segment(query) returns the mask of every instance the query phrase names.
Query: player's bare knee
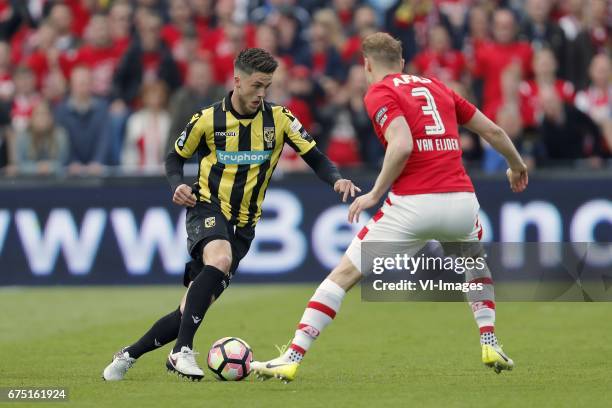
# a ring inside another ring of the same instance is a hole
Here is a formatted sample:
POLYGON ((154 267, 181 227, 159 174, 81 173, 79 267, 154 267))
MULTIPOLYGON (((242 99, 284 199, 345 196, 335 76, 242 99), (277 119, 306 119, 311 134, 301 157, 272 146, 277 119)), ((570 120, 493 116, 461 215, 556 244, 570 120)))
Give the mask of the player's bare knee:
POLYGON ((205 264, 212 266, 218 269, 228 276, 232 263, 232 258, 231 254, 225 254, 221 253, 217 254, 211 255, 205 258, 205 264))
POLYGON ((229 242, 225 240, 214 240, 207 244, 203 249, 203 258, 205 265, 209 265, 221 270, 224 274, 229 275, 232 264, 232 251, 229 242))

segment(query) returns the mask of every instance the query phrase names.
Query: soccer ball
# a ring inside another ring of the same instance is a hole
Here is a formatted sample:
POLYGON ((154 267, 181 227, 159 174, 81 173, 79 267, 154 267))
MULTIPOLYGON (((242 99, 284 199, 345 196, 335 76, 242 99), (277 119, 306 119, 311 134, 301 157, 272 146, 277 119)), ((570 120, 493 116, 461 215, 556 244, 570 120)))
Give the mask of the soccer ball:
POLYGON ((219 379, 226 381, 239 381, 247 377, 250 372, 250 365, 253 360, 253 352, 249 345, 242 339, 235 337, 226 337, 216 341, 209 351, 207 361, 209 369, 216 374, 219 379))

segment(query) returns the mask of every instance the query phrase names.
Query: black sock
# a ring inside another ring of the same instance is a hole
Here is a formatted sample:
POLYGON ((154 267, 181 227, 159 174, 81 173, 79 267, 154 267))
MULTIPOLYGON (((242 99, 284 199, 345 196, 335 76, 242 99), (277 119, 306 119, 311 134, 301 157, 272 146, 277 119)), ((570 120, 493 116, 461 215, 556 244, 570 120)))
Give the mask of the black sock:
POLYGON ((230 276, 226 275, 221 282, 216 288, 213 292, 214 300, 217 300, 229 285, 231 280, 230 276))
POLYGON ((137 342, 126 348, 126 350, 132 358, 138 358, 142 355, 148 352, 158 348, 176 339, 180 328, 181 318, 180 307, 167 315, 159 319, 137 342))
POLYGON ((180 326, 177 341, 172 353, 180 352, 181 347, 186 346, 193 350, 193 340, 196 332, 203 319, 205 314, 211 303, 212 297, 218 293, 220 296, 219 287, 226 281, 226 275, 216 267, 208 265, 204 267, 190 286, 187 296, 183 315, 180 326))

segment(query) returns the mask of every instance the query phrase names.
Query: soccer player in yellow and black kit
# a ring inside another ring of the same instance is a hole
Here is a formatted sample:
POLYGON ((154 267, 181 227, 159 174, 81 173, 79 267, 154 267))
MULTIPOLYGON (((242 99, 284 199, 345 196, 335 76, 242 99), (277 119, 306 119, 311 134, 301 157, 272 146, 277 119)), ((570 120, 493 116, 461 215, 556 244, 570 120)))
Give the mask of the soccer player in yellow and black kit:
POLYGON ((287 108, 263 101, 278 64, 271 55, 262 49, 252 48, 241 51, 235 60, 234 89, 222 100, 198 112, 193 116, 166 159, 166 173, 172 189, 174 203, 187 207, 186 225, 188 238, 188 250, 193 260, 186 267, 184 283, 188 288, 179 308, 158 320, 140 340, 116 353, 104 371, 103 378, 107 380, 121 380, 127 371, 142 354, 160 347, 176 339, 176 343, 166 362, 167 369, 192 379, 200 379, 205 375, 196 362, 193 350, 193 338, 208 308, 221 294, 227 286, 240 261, 247 253, 254 235, 255 226, 261 215, 264 196, 285 143, 289 144, 319 176, 343 196, 343 201, 361 191, 349 180, 343 179, 334 164, 317 149, 315 141, 287 108), (197 153, 200 164, 197 187, 192 188, 183 181, 183 163, 197 153))

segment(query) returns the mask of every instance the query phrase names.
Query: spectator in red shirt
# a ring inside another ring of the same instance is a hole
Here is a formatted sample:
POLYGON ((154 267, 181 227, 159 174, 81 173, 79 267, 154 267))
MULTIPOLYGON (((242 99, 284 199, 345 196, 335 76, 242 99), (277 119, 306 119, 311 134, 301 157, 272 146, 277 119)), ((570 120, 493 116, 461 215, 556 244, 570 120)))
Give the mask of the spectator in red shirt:
POLYGON ((343 28, 347 31, 349 30, 354 17, 353 10, 355 10, 356 2, 355 0, 333 0, 332 2, 333 8, 343 28))
POLYGON ((533 128, 537 126, 541 119, 542 113, 539 104, 539 90, 546 86, 551 86, 556 90, 559 97, 563 102, 572 104, 574 99, 575 91, 571 82, 560 79, 556 76, 557 66, 557 62, 554 54, 552 50, 545 48, 536 52, 533 59, 534 79, 522 81, 519 91, 520 95, 520 107, 523 123, 526 128, 533 128))
POLYGON ((28 25, 20 23, 20 26, 10 37, 6 37, 11 46, 11 59, 13 64, 17 65, 23 62, 35 49, 35 38, 36 30, 32 27, 28 25))
POLYGON ((373 8, 366 5, 362 5, 354 12, 353 27, 353 35, 345 41, 340 51, 343 62, 347 65, 358 64, 363 64, 363 59, 361 53, 361 41, 368 35, 378 30, 377 16, 373 8))
POLYGON ((89 67, 91 70, 93 84, 92 91, 97 96, 104 97, 108 97, 112 88, 112 81, 114 73, 124 52, 127 44, 123 43, 114 43, 111 41, 108 17, 103 14, 95 14, 91 18, 86 30, 85 37, 85 43, 77 52, 72 64, 76 65, 83 65, 89 67))
MULTIPOLYGON (((489 15, 484 7, 474 7, 469 11, 468 26, 468 32, 467 36, 464 40, 462 49, 466 63, 469 72, 476 72, 476 60, 475 56, 482 45, 490 41, 489 32, 489 15)), ((477 105, 482 106, 483 81, 479 78, 472 79, 471 89, 474 94, 477 105)))
POLYGON ((236 55, 243 49, 249 47, 246 36, 245 27, 238 24, 232 23, 224 26, 221 41, 217 44, 216 51, 212 51, 212 57, 214 72, 214 76, 217 84, 224 86, 229 85, 233 79, 233 68, 236 55))
POLYGON ((90 16, 98 11, 104 3, 97 0, 61 0, 70 8, 72 16, 71 30, 76 37, 82 37, 89 22, 90 16))
POLYGON ((426 77, 435 77, 446 83, 451 82, 459 82, 463 77, 466 65, 464 58, 461 52, 451 49, 451 43, 448 32, 444 26, 439 25, 432 28, 429 35, 428 47, 424 50, 417 54, 412 62, 415 72, 426 77))
POLYGON ((111 40, 118 47, 123 47, 127 48, 130 42, 131 31, 131 21, 132 9, 128 2, 122 1, 115 1, 110 9, 108 21, 111 40))
POLYGON ((302 101, 311 109, 313 120, 312 126, 307 129, 318 143, 319 140, 318 135, 320 131, 318 124, 319 120, 316 116, 318 112, 317 105, 317 94, 315 89, 315 85, 312 79, 312 74, 310 69, 303 65, 294 65, 289 71, 289 80, 287 86, 288 91, 293 97, 302 101))
POLYGON ((209 34, 202 38, 202 48, 211 53, 213 60, 216 81, 220 84, 226 84, 233 79, 233 67, 235 57, 239 51, 245 48, 254 46, 255 42, 255 28, 249 24, 241 25, 235 22, 233 17, 235 8, 235 0, 219 0, 215 5, 216 27, 209 34))
POLYGON ((519 64, 523 77, 527 77, 531 71, 532 48, 528 43, 516 41, 515 37, 517 32, 515 18, 512 11, 505 9, 495 11, 493 30, 494 41, 484 44, 477 49, 474 75, 482 78, 484 82, 483 97, 483 113, 494 120, 497 112, 503 102, 501 83, 501 76, 504 70, 512 64, 519 64))
POLYGON ((182 27, 180 40, 175 45, 172 54, 179 67, 183 83, 187 77, 190 62, 197 58, 210 58, 210 53, 207 52, 200 47, 200 41, 195 26, 190 25, 182 27))
POLYGON ((209 33, 212 28, 214 12, 214 0, 189 0, 189 2, 198 35, 203 40, 209 33))
MULTIPOLYGON (((232 28, 238 25, 234 18, 235 4, 235 0, 218 0, 214 5, 214 26, 211 27, 207 35, 201 37, 202 42, 201 47, 209 51, 214 55, 219 54, 224 54, 227 52, 228 42, 232 42, 228 39, 228 35, 232 28)), ((240 27, 244 29, 243 37, 251 43, 254 43, 255 28, 249 25, 241 25, 240 27)))
POLYGON ((192 24, 191 12, 187 0, 170 0, 169 5, 169 9, 170 21, 166 24, 164 26, 161 31, 161 37, 170 48, 176 57, 176 49, 182 37, 182 30, 192 24))
POLYGON ((62 52, 56 47, 57 41, 57 32, 51 24, 47 23, 43 23, 37 30, 33 39, 36 49, 30 56, 26 58, 25 63, 35 72, 38 89, 42 91, 46 86, 53 85, 49 83, 55 80, 63 81, 62 76, 67 77, 70 67, 70 62, 66 54, 62 52))

